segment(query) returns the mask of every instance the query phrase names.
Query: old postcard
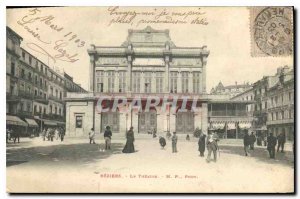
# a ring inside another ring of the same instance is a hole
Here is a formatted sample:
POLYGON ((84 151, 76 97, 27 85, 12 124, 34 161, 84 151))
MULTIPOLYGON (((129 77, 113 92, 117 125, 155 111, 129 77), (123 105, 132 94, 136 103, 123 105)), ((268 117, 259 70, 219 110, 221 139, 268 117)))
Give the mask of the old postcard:
POLYGON ((294 137, 295 131, 294 92, 294 36, 293 7, 111 7, 55 7, 7 8, 6 44, 6 190, 10 193, 295 193, 294 137))

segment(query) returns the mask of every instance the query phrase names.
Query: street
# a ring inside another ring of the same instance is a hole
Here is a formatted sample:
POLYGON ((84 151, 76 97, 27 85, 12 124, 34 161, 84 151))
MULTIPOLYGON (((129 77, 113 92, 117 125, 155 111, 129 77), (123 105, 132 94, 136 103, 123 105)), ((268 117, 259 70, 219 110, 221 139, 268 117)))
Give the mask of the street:
POLYGON ((294 164, 291 144, 287 142, 284 153, 276 153, 276 160, 269 159, 266 148, 256 146, 250 157, 245 157, 241 140, 221 140, 219 144, 220 152, 217 163, 207 163, 205 159, 207 155, 207 149, 204 158, 199 156, 197 139, 192 137, 190 141, 186 141, 184 137, 179 135, 178 148, 178 153, 172 153, 171 141, 167 140, 166 149, 161 149, 157 138, 153 138, 149 135, 136 135, 135 146, 137 153, 123 154, 122 150, 126 142, 123 135, 112 136, 112 151, 104 151, 104 138, 97 134, 96 144, 89 144, 88 138, 70 138, 66 137, 64 143, 57 140, 51 141, 42 141, 42 138, 21 138, 20 143, 15 144, 11 143, 7 144, 7 192, 122 192, 198 192, 205 193, 228 192, 294 192, 294 164))

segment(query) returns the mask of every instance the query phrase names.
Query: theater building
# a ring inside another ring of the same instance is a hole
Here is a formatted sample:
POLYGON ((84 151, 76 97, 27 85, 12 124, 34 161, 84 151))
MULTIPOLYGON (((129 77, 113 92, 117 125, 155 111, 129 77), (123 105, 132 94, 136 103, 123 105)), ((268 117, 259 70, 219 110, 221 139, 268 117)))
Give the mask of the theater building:
POLYGON ((196 127, 206 132, 215 122, 220 123, 222 114, 228 114, 225 109, 229 107, 240 111, 230 115, 224 115, 226 120, 230 116, 233 120, 239 118, 242 110, 246 110, 246 102, 229 102, 229 96, 221 95, 211 95, 206 93, 206 66, 209 52, 206 46, 196 47, 179 47, 174 44, 169 35, 169 30, 156 30, 148 26, 141 30, 128 30, 128 36, 125 42, 120 46, 100 46, 92 45, 88 52, 90 59, 90 66, 89 93, 68 93, 66 99, 66 133, 70 136, 79 136, 86 135, 93 126, 96 132, 103 132, 105 127, 110 125, 113 133, 124 133, 132 125, 136 133, 146 133, 154 129, 160 132, 192 133, 196 127), (116 111, 102 112, 95 107, 108 108, 120 97, 126 97, 126 103, 120 103, 116 111), (159 98, 159 102, 147 112, 145 108, 149 96, 159 98), (141 99, 141 104, 133 104, 132 100, 137 98, 141 99), (181 111, 181 107, 186 99, 186 111, 181 111), (212 107, 218 107, 220 112, 213 112, 212 107), (107 97, 99 104, 98 97, 107 97), (131 107, 131 111, 124 111, 131 107), (170 110, 171 105, 174 109, 170 110))

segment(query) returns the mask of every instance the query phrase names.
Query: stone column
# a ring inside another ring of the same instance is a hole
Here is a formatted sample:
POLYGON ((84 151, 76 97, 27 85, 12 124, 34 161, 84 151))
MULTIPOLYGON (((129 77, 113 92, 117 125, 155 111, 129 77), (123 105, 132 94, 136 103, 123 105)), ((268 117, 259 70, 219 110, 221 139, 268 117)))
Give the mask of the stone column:
POLYGON ((119 75, 119 71, 115 71, 114 79, 114 83, 115 87, 114 85, 114 91, 115 93, 119 93, 119 80, 120 76, 119 75))
POLYGON ((127 92, 132 92, 132 59, 131 55, 128 55, 127 58, 128 64, 128 68, 126 76, 126 82, 127 92))
POLYGON ((207 57, 202 57, 202 67, 203 65, 202 74, 202 92, 205 93, 206 93, 206 69, 207 57))
POLYGON ((168 93, 170 92, 169 83, 170 85, 169 78, 169 56, 165 56, 165 71, 164 86, 164 92, 168 93))
POLYGON ((156 93, 156 72, 155 71, 151 73, 151 93, 156 93))
MULTIPOLYGON (((94 82, 95 76, 95 55, 90 55, 90 62, 89 75, 90 81, 89 90, 90 92, 94 92, 94 88, 95 80, 94 82)), ((95 46, 93 45, 91 45, 91 47, 92 49, 90 50, 95 50, 95 46)))
POLYGON ((205 103, 202 103, 201 114, 202 112, 201 117, 201 127, 202 131, 207 133, 208 131, 208 106, 207 102, 203 102, 205 103))
POLYGON ((141 72, 140 77, 140 93, 144 93, 145 91, 145 80, 144 76, 145 76, 144 72, 141 72))
POLYGON ((192 93, 193 91, 193 74, 191 70, 188 74, 188 93, 192 93))
POLYGON ((182 88, 183 90, 182 85, 182 72, 180 72, 178 73, 177 84, 177 93, 182 93, 183 92, 182 88))

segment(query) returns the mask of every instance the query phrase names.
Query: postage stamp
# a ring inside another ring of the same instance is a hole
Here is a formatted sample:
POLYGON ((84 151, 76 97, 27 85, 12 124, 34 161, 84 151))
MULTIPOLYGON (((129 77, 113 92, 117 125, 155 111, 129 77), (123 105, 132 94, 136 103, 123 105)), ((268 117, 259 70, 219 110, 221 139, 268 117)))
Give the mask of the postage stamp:
POLYGON ((292 21, 293 15, 293 7, 250 7, 250 20, 251 42, 251 54, 253 57, 270 56, 288 56, 292 55, 293 51, 293 25, 292 21))

